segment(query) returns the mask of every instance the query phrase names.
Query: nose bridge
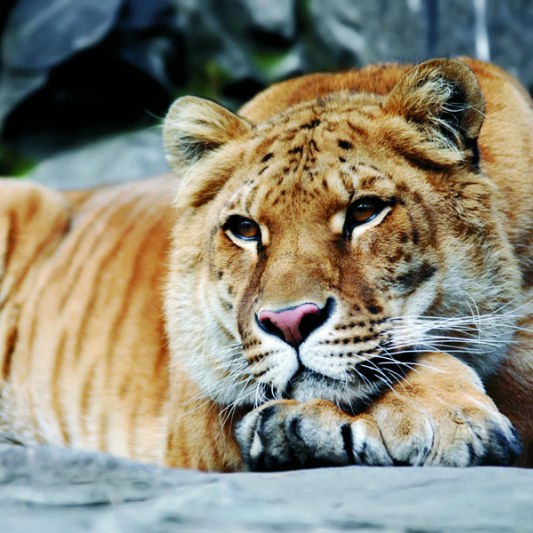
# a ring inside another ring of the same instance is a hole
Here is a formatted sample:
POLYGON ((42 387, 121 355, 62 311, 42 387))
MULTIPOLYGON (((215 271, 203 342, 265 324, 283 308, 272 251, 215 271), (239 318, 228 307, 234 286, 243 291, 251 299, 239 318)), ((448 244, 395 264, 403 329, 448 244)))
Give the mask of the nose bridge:
POLYGON ((311 244, 311 239, 306 240, 301 234, 283 240, 272 247, 261 281, 260 308, 277 309, 289 307, 306 302, 313 302, 322 306, 327 298, 327 284, 329 265, 325 253, 320 254, 315 245, 311 244))

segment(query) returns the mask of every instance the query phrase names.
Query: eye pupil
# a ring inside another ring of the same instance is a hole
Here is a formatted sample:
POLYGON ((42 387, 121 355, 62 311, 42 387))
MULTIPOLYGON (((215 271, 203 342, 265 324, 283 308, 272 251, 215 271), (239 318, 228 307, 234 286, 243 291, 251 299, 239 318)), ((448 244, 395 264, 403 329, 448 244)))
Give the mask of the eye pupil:
POLYGON ((356 201, 348 208, 343 233, 345 238, 349 238, 353 230, 357 226, 362 225, 374 219, 390 203, 382 200, 376 197, 367 197, 356 201))
POLYGON ((357 203, 353 205, 352 209, 350 214, 353 221, 359 223, 363 223, 367 221, 376 214, 379 208, 376 202, 372 201, 365 200, 357 203))
POLYGON ((244 219, 238 222, 237 228, 237 232, 241 235, 245 237, 250 238, 257 236, 257 225, 251 221, 244 219))
POLYGON ((245 240, 260 240, 260 229, 257 223, 249 219, 235 215, 230 217, 225 227, 226 230, 231 232, 237 238, 245 240))

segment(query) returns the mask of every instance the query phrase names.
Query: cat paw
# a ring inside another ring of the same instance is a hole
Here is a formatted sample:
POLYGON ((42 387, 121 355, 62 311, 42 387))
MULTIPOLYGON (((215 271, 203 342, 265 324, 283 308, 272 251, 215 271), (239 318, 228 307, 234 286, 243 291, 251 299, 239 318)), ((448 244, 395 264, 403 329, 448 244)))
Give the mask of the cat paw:
POLYGON ((499 412, 488 396, 464 397, 453 406, 436 398, 424 402, 399 397, 391 393, 380 399, 363 414, 352 416, 343 412, 330 402, 319 400, 302 403, 291 401, 276 401, 270 402, 248 413, 237 427, 236 436, 245 466, 251 471, 271 471, 330 466, 358 465, 379 466, 397 465, 440 466, 510 465, 520 453, 519 439, 509 420, 499 412))
POLYGON ((422 465, 463 467, 481 465, 509 465, 517 458, 522 449, 516 432, 508 419, 498 411, 490 399, 486 396, 482 402, 478 397, 472 398, 467 396, 451 405, 436 398, 434 403, 412 402, 406 405, 400 400, 390 399, 378 402, 369 410, 369 414, 376 422, 380 430, 383 442, 395 464, 402 465, 422 465))
POLYGON ((363 416, 355 418, 344 413, 331 403, 323 400, 315 400, 304 403, 282 400, 270 402, 254 410, 246 415, 237 427, 236 436, 246 468, 253 471, 268 471, 287 470, 327 466, 338 466, 358 464, 389 465, 394 464, 382 441, 378 427, 371 418, 363 416))

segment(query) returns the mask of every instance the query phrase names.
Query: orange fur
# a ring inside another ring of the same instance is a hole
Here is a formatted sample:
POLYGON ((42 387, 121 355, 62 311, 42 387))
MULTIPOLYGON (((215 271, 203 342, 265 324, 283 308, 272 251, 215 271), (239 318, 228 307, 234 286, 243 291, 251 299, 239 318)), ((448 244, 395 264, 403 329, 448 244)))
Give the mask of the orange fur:
POLYGON ((298 456, 298 465, 362 463, 462 464, 508 460, 500 449, 490 451, 495 433, 512 441, 506 415, 518 430, 525 445, 520 464, 533 464, 533 357, 532 320, 525 305, 531 300, 533 193, 533 107, 526 93, 511 76, 492 65, 468 59, 435 61, 415 66, 388 64, 337 74, 314 74, 274 85, 245 105, 238 116, 213 103, 190 97, 176 101, 165 121, 165 143, 170 163, 181 182, 171 175, 137 184, 61 194, 30 183, 0 181, 0 438, 25 444, 43 443, 106 451, 146 461, 211 470, 294 467, 279 450, 298 456), (328 314, 298 349, 257 325, 261 310, 285 310, 311 301, 328 314), (380 198, 376 216, 346 232, 346 217, 357 198, 380 198), (429 316, 444 330, 449 318, 462 323, 445 331, 457 340, 423 349, 420 336, 429 316), (251 220, 261 234, 261 242, 239 238, 231 222, 237 216, 251 220), (407 350, 404 363, 375 370, 376 361, 407 350), (289 432, 300 423, 305 453, 289 432), (474 350, 459 339, 476 334, 480 340, 474 350), (359 455, 368 443, 374 459, 359 455))

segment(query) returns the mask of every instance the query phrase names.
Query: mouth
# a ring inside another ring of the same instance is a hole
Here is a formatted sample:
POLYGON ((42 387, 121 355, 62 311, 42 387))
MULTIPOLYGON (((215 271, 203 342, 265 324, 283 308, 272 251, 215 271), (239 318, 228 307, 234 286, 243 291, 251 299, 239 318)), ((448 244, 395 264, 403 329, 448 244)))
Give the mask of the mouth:
POLYGON ((277 398, 292 399, 299 401, 307 401, 315 399, 322 399, 331 401, 339 405, 349 406, 349 410, 353 410, 354 406, 366 405, 369 401, 374 399, 403 379, 416 363, 416 352, 403 352, 399 354, 375 357, 359 362, 346 372, 346 379, 336 379, 321 373, 301 364, 283 391, 278 391, 277 398))
POLYGON ((359 390, 361 385, 357 381, 336 379, 311 369, 300 364, 300 367, 290 380, 285 388, 281 393, 282 399, 291 399, 303 402, 318 399, 328 400, 338 404, 351 399, 362 394, 359 390))
POLYGON ((297 384, 303 382, 314 383, 318 385, 323 385, 339 387, 345 385, 345 382, 330 377, 301 365, 299 370, 295 374, 291 380, 290 380, 288 388, 294 387, 297 384))

